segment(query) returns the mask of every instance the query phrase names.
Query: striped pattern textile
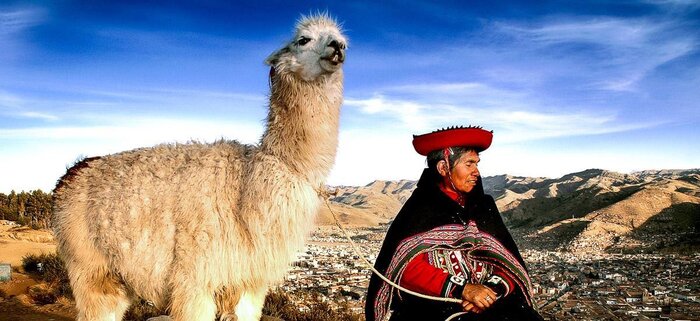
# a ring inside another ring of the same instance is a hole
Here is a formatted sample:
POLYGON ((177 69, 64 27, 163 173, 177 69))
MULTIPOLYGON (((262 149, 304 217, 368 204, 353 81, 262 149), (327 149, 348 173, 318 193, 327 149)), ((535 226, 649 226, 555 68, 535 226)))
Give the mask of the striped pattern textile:
MULTIPOLYGON (((426 232, 417 234, 402 240, 398 246, 387 270, 387 278, 398 283, 408 262, 420 254, 432 251, 439 251, 448 250, 461 251, 463 256, 472 263, 479 262, 499 267, 513 279, 524 295, 528 304, 532 306, 531 281, 526 271, 513 254, 508 251, 497 239, 487 233, 480 231, 474 221, 469 221, 468 224, 452 224, 440 226, 426 232)), ((384 282, 380 288, 374 303, 375 311, 375 320, 382 320, 387 314, 394 292, 389 284, 384 282)))

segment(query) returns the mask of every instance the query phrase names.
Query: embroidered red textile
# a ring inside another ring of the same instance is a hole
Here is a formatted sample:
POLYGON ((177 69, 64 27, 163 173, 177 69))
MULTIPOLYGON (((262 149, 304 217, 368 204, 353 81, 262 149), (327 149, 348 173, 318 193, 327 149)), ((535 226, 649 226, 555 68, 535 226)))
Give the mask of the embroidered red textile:
POLYGON ((410 290, 420 293, 433 296, 443 296, 442 290, 450 275, 442 270, 433 266, 429 263, 427 253, 423 253, 409 262, 403 275, 400 281, 400 285, 405 287, 410 290))

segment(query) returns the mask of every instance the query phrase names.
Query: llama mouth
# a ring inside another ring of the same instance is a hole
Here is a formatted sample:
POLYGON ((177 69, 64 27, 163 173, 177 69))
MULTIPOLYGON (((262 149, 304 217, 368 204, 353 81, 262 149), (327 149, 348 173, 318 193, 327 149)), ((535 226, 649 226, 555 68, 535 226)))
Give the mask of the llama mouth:
POLYGON ((321 60, 324 60, 335 66, 336 65, 338 65, 344 63, 344 55, 341 53, 337 52, 327 57, 322 57, 321 60))

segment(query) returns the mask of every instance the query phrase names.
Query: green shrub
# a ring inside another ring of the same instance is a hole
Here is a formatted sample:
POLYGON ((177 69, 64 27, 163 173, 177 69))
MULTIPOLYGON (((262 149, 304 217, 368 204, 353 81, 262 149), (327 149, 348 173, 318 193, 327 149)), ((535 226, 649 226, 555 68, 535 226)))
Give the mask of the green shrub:
POLYGON ((68 275, 62 260, 56 253, 48 254, 43 253, 38 255, 32 254, 23 257, 22 264, 24 271, 30 273, 38 275, 43 280, 50 283, 59 282, 68 280, 68 275), (41 269, 39 267, 41 263, 41 269))
POLYGON ((25 272, 38 276, 43 281, 49 283, 54 290, 53 294, 56 296, 72 297, 68 275, 63 262, 55 252, 51 254, 32 254, 24 256, 22 260, 22 266, 25 272))
POLYGON ((30 254, 25 256, 22 258, 22 266, 25 272, 35 274, 33 273, 38 273, 38 263, 42 262, 44 257, 47 255, 45 254, 38 255, 34 254, 30 254))

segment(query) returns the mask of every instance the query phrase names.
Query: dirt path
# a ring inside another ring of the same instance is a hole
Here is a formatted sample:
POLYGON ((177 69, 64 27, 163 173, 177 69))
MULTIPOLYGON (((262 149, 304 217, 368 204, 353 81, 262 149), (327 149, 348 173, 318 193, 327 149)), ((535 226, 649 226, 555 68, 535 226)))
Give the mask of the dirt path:
POLYGON ((27 295, 29 288, 39 283, 29 275, 21 272, 22 257, 31 254, 54 253, 56 247, 50 231, 44 230, 34 230, 30 228, 20 226, 8 221, 0 221, 0 263, 9 263, 12 267, 12 280, 0 282, 0 321, 75 321, 75 313, 72 302, 65 300, 60 300, 56 303, 42 306, 35 305, 27 295))
POLYGON ((28 303, 24 303, 22 299, 15 297, 8 299, 0 299, 0 321, 74 321, 73 313, 70 308, 55 304, 42 307, 35 306, 28 303))
POLYGON ((34 230, 28 227, 23 227, 8 221, 0 221, 0 263, 10 263, 14 268, 18 268, 21 264, 22 257, 29 254, 34 254, 51 253, 55 252, 56 246, 50 231, 44 230, 34 230))

